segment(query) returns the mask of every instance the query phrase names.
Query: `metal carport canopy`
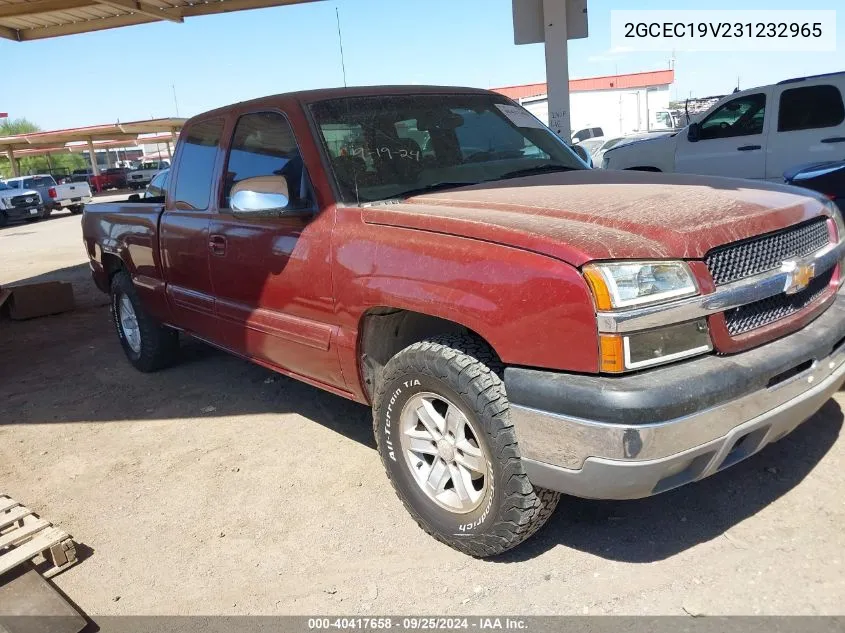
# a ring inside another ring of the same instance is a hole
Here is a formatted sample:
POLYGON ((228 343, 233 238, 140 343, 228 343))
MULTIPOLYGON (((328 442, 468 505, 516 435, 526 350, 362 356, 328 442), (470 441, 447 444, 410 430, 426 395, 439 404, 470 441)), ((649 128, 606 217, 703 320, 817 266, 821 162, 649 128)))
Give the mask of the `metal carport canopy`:
MULTIPOLYGON (((93 126, 53 131, 26 133, 10 137, 0 137, 0 153, 4 153, 11 164, 13 173, 18 176, 16 157, 27 155, 26 150, 44 149, 46 154, 54 151, 80 151, 70 144, 84 142, 90 154, 92 171, 95 175, 99 173, 95 158, 96 141, 120 141, 126 144, 130 143, 144 142, 142 135, 169 133, 172 138, 181 130, 186 118, 164 118, 93 126)), ((29 155, 41 153, 30 151, 29 155)))
POLYGON ((133 25, 167 21, 180 23, 189 17, 312 2, 317 0, 212 0, 205 2, 194 2, 179 0, 0 0, 0 37, 16 41, 43 39, 133 25))

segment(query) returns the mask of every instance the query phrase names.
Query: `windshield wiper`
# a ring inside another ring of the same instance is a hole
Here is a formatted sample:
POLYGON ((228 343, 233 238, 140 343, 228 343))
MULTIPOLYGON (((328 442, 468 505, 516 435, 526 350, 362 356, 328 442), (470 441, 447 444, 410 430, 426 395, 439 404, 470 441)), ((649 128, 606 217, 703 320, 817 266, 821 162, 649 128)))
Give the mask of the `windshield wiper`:
POLYGON ((562 165, 538 165, 536 166, 507 172, 498 179, 508 179, 545 173, 572 171, 578 169, 576 168, 562 165))
POLYGON ((422 187, 416 188, 399 193, 390 197, 394 199, 399 198, 404 199, 418 195, 467 186, 479 184, 478 182, 473 181, 471 182, 440 182, 422 187))

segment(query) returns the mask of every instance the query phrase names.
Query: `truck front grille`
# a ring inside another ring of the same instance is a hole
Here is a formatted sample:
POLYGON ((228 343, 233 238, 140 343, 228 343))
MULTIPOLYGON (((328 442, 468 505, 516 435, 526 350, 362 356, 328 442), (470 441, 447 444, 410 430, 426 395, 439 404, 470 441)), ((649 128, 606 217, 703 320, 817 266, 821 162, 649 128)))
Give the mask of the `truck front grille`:
POLYGON ((11 205, 14 207, 26 208, 38 205, 39 201, 37 195, 33 194, 27 195, 18 195, 11 198, 11 205))
POLYGON ((784 293, 759 301, 729 310, 724 313, 728 331, 731 336, 736 336, 798 313, 823 295, 831 281, 835 268, 831 268, 812 280, 805 289, 792 295, 788 295, 784 293))
POLYGON ((726 284, 779 268, 785 260, 808 255, 819 250, 831 241, 826 218, 822 217, 796 226, 748 240, 716 248, 708 253, 704 260, 717 286, 726 284))

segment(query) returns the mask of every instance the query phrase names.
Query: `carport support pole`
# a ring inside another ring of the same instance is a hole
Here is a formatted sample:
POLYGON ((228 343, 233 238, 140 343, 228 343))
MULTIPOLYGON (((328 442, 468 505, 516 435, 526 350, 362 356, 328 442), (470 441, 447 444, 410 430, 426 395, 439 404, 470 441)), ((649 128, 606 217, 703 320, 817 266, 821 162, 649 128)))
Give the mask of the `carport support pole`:
POLYGON ((97 159, 93 142, 93 138, 88 138, 87 140, 89 155, 92 169, 92 173, 95 177, 99 175, 99 168, 97 163, 97 159))
POLYGON ((568 38, 566 14, 566 0, 543 0, 543 9, 545 33, 545 47, 548 96, 549 127, 567 143, 571 142, 571 127, 568 58, 568 38))
POLYGON ((14 177, 20 176, 19 166, 14 155, 14 151, 11 147, 7 149, 6 153, 11 165, 12 172, 14 177))

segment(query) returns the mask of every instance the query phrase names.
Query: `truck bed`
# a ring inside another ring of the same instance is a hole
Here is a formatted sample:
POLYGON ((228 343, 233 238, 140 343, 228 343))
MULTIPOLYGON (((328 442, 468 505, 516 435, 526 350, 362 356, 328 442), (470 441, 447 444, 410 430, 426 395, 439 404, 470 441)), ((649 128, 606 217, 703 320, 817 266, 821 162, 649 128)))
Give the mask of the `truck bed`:
POLYGON ((133 262, 139 275, 157 280, 163 280, 158 247, 158 233, 159 221, 164 208, 163 201, 156 199, 146 201, 90 204, 85 207, 82 218, 82 231, 86 249, 92 260, 95 282, 105 291, 108 287, 109 255, 120 258, 125 262, 133 262))

